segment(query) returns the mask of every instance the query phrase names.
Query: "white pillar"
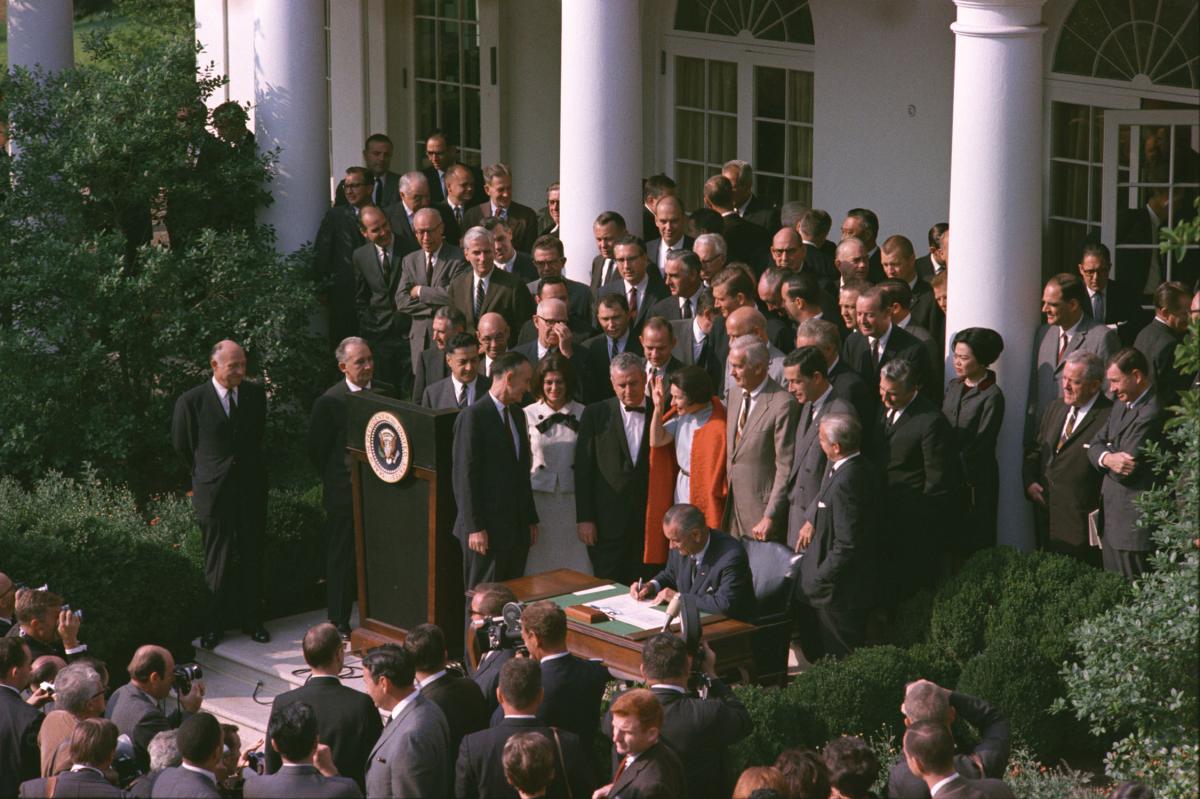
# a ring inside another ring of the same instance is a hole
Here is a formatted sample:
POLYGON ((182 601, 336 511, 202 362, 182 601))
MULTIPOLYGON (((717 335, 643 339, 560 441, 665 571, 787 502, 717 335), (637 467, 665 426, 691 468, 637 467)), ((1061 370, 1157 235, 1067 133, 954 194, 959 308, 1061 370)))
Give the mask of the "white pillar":
POLYGON ((54 72, 73 67, 73 0, 7 0, 7 24, 8 66, 13 67, 41 68, 49 72, 54 72))
POLYGON ((1032 516, 1021 485, 1022 440, 1033 340, 1039 321, 1042 221, 1043 83, 1041 10, 1044 0, 957 0, 957 21, 950 26, 956 37, 949 221, 951 232, 947 341, 959 330, 977 325, 997 330, 1004 338, 1004 351, 995 368, 1007 407, 998 445, 1000 484, 998 542, 1026 549, 1033 547, 1032 516))
MULTIPOLYGON (((202 49, 197 55, 197 65, 201 70, 211 67, 215 76, 229 75, 229 20, 227 0, 195 0, 194 13, 197 31, 196 38, 202 49)), ((209 99, 207 104, 213 108, 230 99, 229 86, 226 84, 217 88, 209 99)))
POLYGON ((324 0, 254 0, 255 135, 260 152, 280 148, 275 177, 269 186, 275 202, 261 212, 261 220, 276 227, 279 251, 288 252, 313 239, 329 203, 330 166, 325 58, 324 0))
POLYGON ((642 68, 639 0, 574 0, 562 3, 560 150, 560 180, 562 203, 561 231, 567 258, 567 276, 585 283, 590 282, 590 265, 597 252, 592 233, 592 222, 603 210, 619 211, 633 232, 640 228, 642 164, 642 68))

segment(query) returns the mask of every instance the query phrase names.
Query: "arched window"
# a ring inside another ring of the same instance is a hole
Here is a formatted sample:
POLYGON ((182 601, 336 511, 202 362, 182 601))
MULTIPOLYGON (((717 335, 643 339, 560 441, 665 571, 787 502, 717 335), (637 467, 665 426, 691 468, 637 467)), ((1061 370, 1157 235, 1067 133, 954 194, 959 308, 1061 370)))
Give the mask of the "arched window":
POLYGON ((675 26, 677 30, 726 36, 738 36, 744 31, 754 38, 761 40, 810 45, 814 44, 812 17, 806 0, 695 0, 691 2, 680 2, 676 8, 675 26))
POLYGON ((1189 89, 1200 89, 1200 8, 1194 0, 1160 0, 1156 2, 1127 2, 1123 0, 1079 0, 1063 26, 1054 57, 1054 72, 1121 81, 1132 81, 1143 75, 1151 84, 1189 89))

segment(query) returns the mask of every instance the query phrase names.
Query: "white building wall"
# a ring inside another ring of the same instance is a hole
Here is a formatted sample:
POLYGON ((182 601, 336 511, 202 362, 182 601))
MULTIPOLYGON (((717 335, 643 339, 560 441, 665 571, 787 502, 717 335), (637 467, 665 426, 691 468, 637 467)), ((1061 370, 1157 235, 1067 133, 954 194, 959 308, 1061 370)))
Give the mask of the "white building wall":
MULTIPOLYGON (((561 3, 554 0, 505 0, 502 8, 498 64, 500 125, 500 158, 511 165, 514 176, 514 196, 518 201, 535 209, 545 206, 545 187, 559 178, 560 69, 561 3)), ((485 51, 480 54, 486 65, 489 54, 485 51)))

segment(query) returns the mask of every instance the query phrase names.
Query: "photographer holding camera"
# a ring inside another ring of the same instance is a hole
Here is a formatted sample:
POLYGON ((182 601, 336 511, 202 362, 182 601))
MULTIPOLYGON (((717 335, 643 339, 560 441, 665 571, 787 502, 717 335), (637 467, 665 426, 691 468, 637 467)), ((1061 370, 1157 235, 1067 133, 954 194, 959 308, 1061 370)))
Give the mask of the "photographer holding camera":
POLYGON ((15 599, 15 614, 17 625, 7 632, 7 636, 19 636, 28 644, 34 660, 47 655, 60 657, 69 662, 84 655, 88 645, 79 643, 78 634, 81 625, 82 611, 70 609, 59 595, 47 590, 35 589, 25 589, 17 592, 15 599))
POLYGON ((505 605, 516 600, 516 596, 509 587, 498 583, 480 583, 475 587, 470 606, 470 621, 467 633, 466 650, 469 656, 466 663, 469 668, 469 675, 479 686, 488 705, 489 717, 499 706, 496 691, 502 666, 515 655, 515 641, 511 635, 499 634, 495 647, 489 639, 489 630, 494 628, 493 620, 499 618, 505 605), (472 659, 477 659, 471 668, 472 659))
POLYGON ((131 681, 118 689, 109 699, 105 716, 116 724, 121 734, 127 735, 133 743, 135 750, 135 759, 140 770, 144 772, 149 769, 148 745, 157 732, 179 727, 186 717, 200 710, 205 688, 202 680, 192 680, 188 690, 179 696, 179 708, 169 715, 165 713, 162 703, 170 694, 179 672, 171 653, 163 647, 145 644, 137 650, 127 668, 131 681))

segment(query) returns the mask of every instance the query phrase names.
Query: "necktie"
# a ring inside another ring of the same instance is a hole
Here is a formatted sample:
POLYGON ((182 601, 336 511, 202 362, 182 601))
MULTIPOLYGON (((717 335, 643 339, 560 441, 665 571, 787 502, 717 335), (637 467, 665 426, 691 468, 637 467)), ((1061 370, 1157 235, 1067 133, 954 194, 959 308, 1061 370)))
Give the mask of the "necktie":
POLYGON ((1077 407, 1072 406, 1068 415, 1065 426, 1056 447, 1056 453, 1060 452, 1064 447, 1072 434, 1076 423, 1077 411, 1077 407))
POLYGON ((610 283, 614 275, 614 261, 611 259, 605 259, 603 271, 603 284, 610 283))
POLYGON ((457 400, 457 406, 460 410, 467 406, 468 386, 464 385, 460 385, 457 400))
POLYGON ((1061 330, 1060 333, 1060 345, 1058 351, 1056 363, 1060 363, 1062 359, 1069 342, 1069 339, 1065 330, 1061 330))
POLYGON ((878 371, 880 367, 881 351, 881 339, 876 338, 873 342, 872 347, 872 361, 874 370, 878 371))
POLYGON ((498 218, 505 221, 508 219, 508 208, 499 208, 498 211, 498 218))
POLYGON ((1092 295, 1092 301, 1093 319, 1099 323, 1103 323, 1104 319, 1104 302, 1103 293, 1099 291, 1092 295))
POLYGON ((628 413, 640 413, 645 414, 646 410, 644 406, 623 406, 625 411, 628 413))
POLYGON ((445 180, 445 171, 438 171, 439 181, 443 197, 447 196, 445 180))
POLYGON ((390 258, 386 250, 381 251, 380 266, 385 285, 390 283, 390 258))
POLYGON ((683 298, 681 304, 681 318, 686 319, 692 318, 691 300, 687 298, 683 298))
POLYGON ((229 390, 227 394, 228 406, 228 418, 230 422, 236 422, 238 413, 238 404, 233 390, 229 390))
POLYGON ((482 308, 484 303, 485 291, 484 281, 482 279, 478 281, 475 295, 474 308, 474 315, 477 322, 482 313, 482 308))
POLYGON ((377 177, 375 181, 374 192, 374 204, 378 207, 382 207, 383 202, 384 182, 382 177, 377 177))
POLYGON ((739 441, 745 426, 750 408, 751 402, 751 394, 747 391, 743 391, 743 395, 741 407, 736 425, 735 444, 739 441))
POLYGON ((894 426, 896 419, 896 411, 893 409, 888 409, 886 416, 886 422, 889 429, 894 426))
POLYGON ((461 227, 463 220, 463 212, 461 206, 455 206, 453 209, 453 214, 457 225, 461 227))
POLYGON ((638 308, 637 291, 636 287, 631 287, 629 290, 629 308, 631 315, 637 316, 638 308))
POLYGON ((629 761, 628 756, 622 758, 614 774, 613 783, 616 783, 627 766, 629 761))
POLYGON ((696 581, 697 571, 697 558, 693 556, 689 558, 690 562, 690 581, 692 586, 694 586, 696 581))
POLYGON ((426 252, 426 285, 432 287, 433 281, 433 271, 434 267, 432 254, 426 252))
POLYGON ((815 411, 816 407, 815 402, 810 402, 807 422, 806 429, 810 429, 812 425, 815 418, 815 411))
POLYGON ((618 354, 620 353, 620 347, 618 339, 610 339, 610 361, 618 354))

